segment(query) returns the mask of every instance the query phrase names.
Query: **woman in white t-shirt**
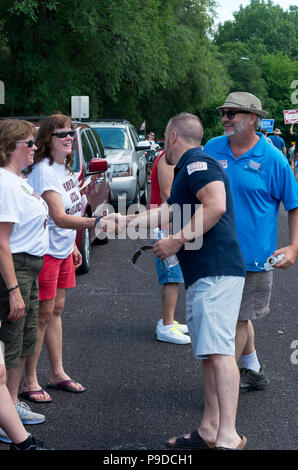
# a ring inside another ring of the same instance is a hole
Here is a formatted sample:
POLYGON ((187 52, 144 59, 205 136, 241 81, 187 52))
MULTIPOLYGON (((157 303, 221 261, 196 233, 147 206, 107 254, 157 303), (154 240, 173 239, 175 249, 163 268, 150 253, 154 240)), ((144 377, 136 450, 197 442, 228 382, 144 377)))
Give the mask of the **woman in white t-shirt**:
POLYGON ((98 218, 89 218, 81 217, 81 196, 72 169, 74 140, 75 134, 73 123, 69 117, 59 114, 55 114, 42 121, 38 133, 36 142, 38 149, 35 154, 33 166, 28 169, 28 181, 45 200, 49 208, 49 249, 44 259, 44 266, 39 276, 39 295, 40 303, 37 347, 35 356, 27 362, 23 386, 22 396, 32 401, 44 402, 52 400, 49 394, 39 386, 37 375, 37 365, 43 341, 45 341, 50 360, 51 372, 47 388, 79 393, 85 390, 83 386, 70 378, 64 370, 62 356, 62 329, 61 314, 65 304, 66 289, 75 287, 75 270, 81 263, 81 255, 75 244, 76 229, 90 228, 99 223, 98 218))
POLYGON ((18 401, 18 392, 26 360, 34 354, 37 332, 37 320, 39 304, 37 278, 43 263, 43 255, 48 251, 48 229, 47 225, 48 209, 45 202, 21 176, 22 169, 32 163, 36 147, 34 142, 36 131, 31 123, 19 120, 5 120, 0 122, 0 347, 0 441, 13 443, 10 448, 17 449, 45 450, 44 445, 35 441, 22 424, 35 424, 44 422, 45 416, 31 411, 27 404, 18 401))

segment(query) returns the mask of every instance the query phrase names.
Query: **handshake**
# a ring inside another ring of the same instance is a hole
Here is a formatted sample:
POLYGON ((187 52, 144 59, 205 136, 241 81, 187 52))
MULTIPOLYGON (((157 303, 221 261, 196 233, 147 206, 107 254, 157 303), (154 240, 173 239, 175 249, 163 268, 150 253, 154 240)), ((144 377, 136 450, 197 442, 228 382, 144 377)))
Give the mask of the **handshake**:
MULTIPOLYGON (((126 231, 125 236, 118 237, 122 239, 126 237, 135 240, 138 238, 148 239, 148 229, 152 229, 158 227, 161 221, 158 215, 158 211, 155 213, 156 217, 154 217, 153 211, 146 211, 142 213, 124 216, 119 213, 112 213, 100 218, 100 232, 104 231, 112 238, 126 231)), ((174 237, 171 235, 166 238, 159 240, 154 243, 153 250, 154 254, 162 260, 178 252, 184 243, 183 239, 179 237, 174 237)), ((163 224, 167 226, 169 222, 167 218, 167 224, 163 224)))
POLYGON ((116 235, 123 232, 126 228, 128 224, 127 216, 123 216, 122 214, 118 213, 111 213, 100 218, 98 230, 105 232, 110 235, 116 235))

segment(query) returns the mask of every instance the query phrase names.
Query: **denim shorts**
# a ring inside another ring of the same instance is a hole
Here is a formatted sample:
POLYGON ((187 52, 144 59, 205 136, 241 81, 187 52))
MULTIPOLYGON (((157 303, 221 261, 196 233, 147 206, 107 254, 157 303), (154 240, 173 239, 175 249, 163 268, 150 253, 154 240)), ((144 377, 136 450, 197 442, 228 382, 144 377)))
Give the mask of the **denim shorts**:
POLYGON ((207 359, 209 354, 213 354, 230 355, 235 356, 235 340, 236 328, 245 278, 236 276, 213 276, 199 279, 189 287, 186 296, 186 318, 195 359, 207 359))
POLYGON ((182 272, 179 264, 176 265, 169 268, 166 265, 164 261, 159 259, 160 258, 156 258, 156 268, 158 279, 159 285, 167 284, 172 283, 184 283, 184 280, 182 272))

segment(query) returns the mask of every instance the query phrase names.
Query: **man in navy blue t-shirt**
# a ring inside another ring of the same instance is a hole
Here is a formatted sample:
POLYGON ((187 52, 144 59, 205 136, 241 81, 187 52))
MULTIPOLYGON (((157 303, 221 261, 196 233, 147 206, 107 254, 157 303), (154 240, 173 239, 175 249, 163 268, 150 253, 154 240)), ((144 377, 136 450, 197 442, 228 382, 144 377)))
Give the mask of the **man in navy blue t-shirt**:
POLYGON ((157 241, 153 248, 155 255, 163 259, 177 252, 187 291, 186 298, 186 314, 188 327, 195 359, 203 359, 205 404, 203 417, 200 426, 190 434, 167 441, 168 447, 190 449, 207 449, 213 446, 229 449, 242 449, 246 443, 246 437, 238 435, 235 427, 239 388, 239 371, 235 358, 235 334, 245 278, 245 268, 236 234, 233 207, 228 177, 217 161, 200 150, 203 129, 199 117, 186 113, 181 113, 170 120, 165 131, 165 151, 167 164, 175 165, 174 179, 169 199, 158 208, 125 217, 118 213, 107 216, 102 221, 115 220, 118 232, 127 227, 153 227, 172 221, 174 233, 167 238, 157 241))
POLYGON ((242 449, 246 442, 245 437, 237 434, 235 427, 239 380, 239 373, 235 358, 235 332, 245 277, 245 268, 236 234, 232 200, 228 178, 218 162, 200 150, 203 129, 200 121, 196 116, 186 113, 181 113, 170 120, 165 131, 165 147, 166 159, 169 164, 176 165, 174 180, 167 204, 172 210, 173 236, 155 243, 154 253, 162 258, 176 252, 181 266, 187 290, 186 307, 187 322, 195 359, 203 359, 205 402, 204 414, 200 426, 190 434, 169 440, 166 445, 176 448, 201 448, 212 446, 234 449, 242 449))
POLYGON ((176 166, 174 179, 169 199, 158 208, 125 217, 118 213, 107 216, 103 221, 115 220, 118 232, 127 227, 152 227, 173 221, 173 234, 155 243, 153 250, 161 260, 177 252, 187 291, 187 322, 195 359, 203 359, 205 402, 204 414, 200 426, 189 435, 170 439, 166 444, 172 448, 205 449, 213 446, 231 449, 242 449, 246 443, 246 438, 237 434, 235 426, 239 387, 239 371, 235 358, 235 333, 245 278, 245 269, 236 234, 232 200, 228 178, 218 162, 200 150, 203 129, 199 117, 186 113, 182 113, 169 120, 165 134, 165 151, 167 163, 176 166))

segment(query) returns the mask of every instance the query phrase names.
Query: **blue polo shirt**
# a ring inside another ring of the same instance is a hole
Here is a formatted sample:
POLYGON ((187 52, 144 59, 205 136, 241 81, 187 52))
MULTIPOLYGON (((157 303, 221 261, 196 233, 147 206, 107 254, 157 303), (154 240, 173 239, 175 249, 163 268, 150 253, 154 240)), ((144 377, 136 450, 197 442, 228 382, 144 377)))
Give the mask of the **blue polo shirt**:
POLYGON ((298 207, 298 185, 286 158, 279 150, 266 141, 262 134, 256 145, 246 153, 235 159, 230 147, 228 137, 224 136, 213 138, 204 146, 204 151, 216 158, 228 174, 234 201, 234 207, 237 231, 238 236, 247 271, 263 271, 266 260, 277 249, 278 223, 278 213, 281 201, 287 211, 298 207))
POLYGON ((177 254, 184 278, 186 288, 192 284, 200 278, 211 276, 219 276, 224 275, 245 277, 245 270, 244 263, 237 238, 234 218, 232 197, 227 176, 216 160, 205 154, 198 148, 194 148, 187 151, 180 159, 176 167, 170 196, 167 202, 173 206, 173 229, 174 233, 178 232, 183 226, 187 224, 201 203, 196 196, 197 192, 209 183, 218 180, 224 182, 226 193, 226 212, 214 226, 204 234, 201 248, 187 249, 183 246, 177 254), (174 205, 181 209, 176 211, 174 205))
POLYGON ((284 140, 280 137, 275 135, 270 135, 269 137, 275 147, 276 147, 280 150, 282 150, 283 147, 286 147, 284 140))

